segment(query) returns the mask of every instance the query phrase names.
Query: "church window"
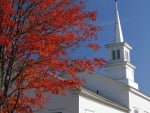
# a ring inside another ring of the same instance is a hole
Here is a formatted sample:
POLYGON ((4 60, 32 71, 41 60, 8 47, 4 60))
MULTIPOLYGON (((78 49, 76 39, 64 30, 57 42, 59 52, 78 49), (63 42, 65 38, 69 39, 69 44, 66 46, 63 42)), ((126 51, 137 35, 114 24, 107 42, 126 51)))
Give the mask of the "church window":
POLYGON ((117 53, 117 59, 120 59, 120 50, 118 48, 117 53))
POLYGON ((115 60, 116 59, 115 50, 113 50, 112 53, 112 59, 115 60))
POLYGON ((125 51, 125 56, 128 61, 129 59, 129 55, 128 51, 125 51))

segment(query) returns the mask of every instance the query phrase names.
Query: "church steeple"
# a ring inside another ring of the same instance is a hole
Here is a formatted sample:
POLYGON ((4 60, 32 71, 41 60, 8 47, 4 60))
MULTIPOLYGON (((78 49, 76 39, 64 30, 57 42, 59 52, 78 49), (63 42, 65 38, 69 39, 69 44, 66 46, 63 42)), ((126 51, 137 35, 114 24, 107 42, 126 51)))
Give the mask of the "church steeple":
POLYGON ((114 43, 124 42, 122 41, 124 41, 123 36, 121 25, 120 20, 118 9, 118 0, 115 0, 115 11, 116 15, 114 16, 116 16, 115 25, 115 32, 114 43))
POLYGON ((113 43, 106 45, 107 50, 108 48, 109 58, 108 63, 109 64, 105 65, 106 73, 107 75, 105 76, 112 78, 112 79, 123 83, 127 85, 128 86, 132 87, 136 89, 138 89, 138 85, 134 80, 134 70, 136 67, 130 63, 130 51, 132 48, 128 43, 124 42, 121 26, 120 21, 118 10, 118 4, 117 0, 115 0, 115 11, 116 15, 115 26, 115 39, 113 43))

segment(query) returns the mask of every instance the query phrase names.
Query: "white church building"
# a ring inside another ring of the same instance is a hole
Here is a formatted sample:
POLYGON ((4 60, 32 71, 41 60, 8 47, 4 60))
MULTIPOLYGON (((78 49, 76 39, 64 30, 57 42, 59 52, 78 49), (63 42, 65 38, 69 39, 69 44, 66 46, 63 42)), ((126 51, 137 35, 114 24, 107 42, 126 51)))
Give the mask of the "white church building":
POLYGON ((150 113, 150 97, 144 94, 139 90, 138 85, 134 80, 134 74, 135 66, 131 64, 130 57, 130 51, 132 48, 128 43, 124 41, 124 38, 122 32, 119 15, 118 11, 118 7, 117 0, 116 1, 116 15, 115 32, 115 36, 114 40, 111 44, 105 45, 108 50, 109 55, 108 64, 104 66, 106 71, 106 75, 99 74, 94 72, 90 74, 88 72, 80 73, 79 75, 80 77, 84 77, 87 81, 87 82, 82 88, 75 90, 70 91, 67 96, 57 95, 52 95, 50 102, 46 109, 45 113, 150 113))

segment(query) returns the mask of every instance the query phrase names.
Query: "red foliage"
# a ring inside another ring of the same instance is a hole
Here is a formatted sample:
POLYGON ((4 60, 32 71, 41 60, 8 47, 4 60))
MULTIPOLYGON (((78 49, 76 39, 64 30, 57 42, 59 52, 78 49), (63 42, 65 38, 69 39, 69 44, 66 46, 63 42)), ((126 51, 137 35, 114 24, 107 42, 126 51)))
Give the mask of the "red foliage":
MULTIPOLYGON (((26 113, 24 112, 32 113, 35 108, 38 107, 42 108, 48 100, 44 93, 63 94, 67 89, 77 88, 82 85, 82 81, 76 75, 77 72, 82 72, 86 70, 93 71, 94 67, 101 67, 105 64, 105 60, 101 59, 95 59, 91 60, 85 59, 70 59, 70 53, 66 50, 70 49, 71 50, 76 48, 80 46, 80 42, 85 42, 94 38, 96 38, 96 33, 99 29, 99 27, 92 25, 90 21, 96 21, 96 12, 86 12, 84 5, 84 0, 0 0, 0 107, 1 113, 14 113, 12 112, 21 113, 26 113), (63 79, 59 76, 64 74, 70 74, 71 77, 68 79, 63 79)), ((91 43, 90 43, 89 47, 96 50, 100 47, 91 43)))
POLYGON ((100 48, 100 46, 96 44, 89 43, 89 47, 96 51, 100 48))

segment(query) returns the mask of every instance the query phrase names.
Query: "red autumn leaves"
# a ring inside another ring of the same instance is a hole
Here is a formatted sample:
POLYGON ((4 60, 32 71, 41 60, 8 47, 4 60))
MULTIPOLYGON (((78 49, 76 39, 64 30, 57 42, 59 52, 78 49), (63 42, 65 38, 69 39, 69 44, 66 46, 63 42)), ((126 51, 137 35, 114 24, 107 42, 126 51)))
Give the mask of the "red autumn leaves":
POLYGON ((71 59, 71 51, 83 45, 80 45, 85 42, 85 44, 90 43, 86 46, 95 50, 99 50, 99 46, 91 43, 92 40, 97 38, 96 32, 100 30, 98 26, 93 25, 92 22, 96 20, 96 12, 90 12, 86 11, 85 7, 84 0, 0 0, 0 99, 1 97, 0 105, 0 109, 2 113, 16 112, 19 113, 25 112, 32 113, 39 105, 41 109, 48 100, 47 96, 45 96, 45 93, 61 94, 65 94, 66 90, 74 88, 79 88, 82 84, 82 80, 75 75, 79 72, 90 71, 94 71, 94 68, 97 67, 101 68, 106 61, 100 58, 88 59, 71 59), (60 76, 66 74, 70 75, 68 79, 62 78, 60 76))

